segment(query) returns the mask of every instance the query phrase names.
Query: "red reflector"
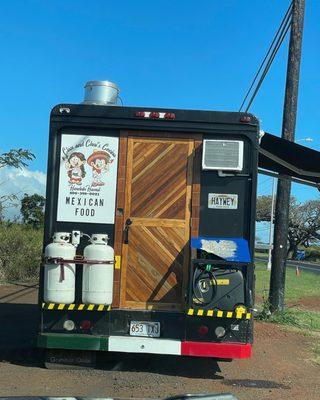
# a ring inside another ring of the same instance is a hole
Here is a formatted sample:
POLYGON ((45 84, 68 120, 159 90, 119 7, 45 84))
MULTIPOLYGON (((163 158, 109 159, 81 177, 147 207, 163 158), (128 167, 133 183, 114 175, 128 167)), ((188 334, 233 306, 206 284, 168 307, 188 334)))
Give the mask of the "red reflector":
POLYGON ((155 119, 159 118, 160 116, 159 112, 151 112, 149 117, 155 119))
POLYGON ((135 117, 145 117, 145 112, 141 111, 137 111, 136 113, 135 111, 135 117))
POLYGON ((89 330, 91 327, 91 322, 89 320, 85 320, 81 322, 80 327, 83 330, 89 330))
POLYGON ((243 116, 240 118, 240 122, 247 123, 251 122, 251 117, 249 116, 243 116))
POLYGON ((165 113, 164 118, 167 119, 175 119, 175 114, 173 113, 165 113))
POLYGON ((231 343, 219 343, 197 342, 186 341, 181 343, 181 355, 193 356, 204 357, 223 358, 238 359, 242 359, 251 357, 251 344, 231 343))
POLYGON ((201 336, 203 336, 207 334, 209 330, 207 326, 200 326, 198 329, 198 334, 201 336))

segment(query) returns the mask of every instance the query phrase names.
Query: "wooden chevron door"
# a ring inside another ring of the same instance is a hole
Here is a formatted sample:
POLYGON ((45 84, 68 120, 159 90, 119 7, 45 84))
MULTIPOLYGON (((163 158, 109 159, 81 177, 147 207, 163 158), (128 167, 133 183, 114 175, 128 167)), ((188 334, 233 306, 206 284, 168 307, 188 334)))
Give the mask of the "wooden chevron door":
POLYGON ((155 309, 178 310, 182 308, 189 261, 190 215, 194 139, 183 140, 166 138, 158 139, 139 137, 128 137, 126 181, 125 208, 124 212, 125 230, 122 257, 122 265, 120 295, 120 306, 125 308, 142 309, 155 309))

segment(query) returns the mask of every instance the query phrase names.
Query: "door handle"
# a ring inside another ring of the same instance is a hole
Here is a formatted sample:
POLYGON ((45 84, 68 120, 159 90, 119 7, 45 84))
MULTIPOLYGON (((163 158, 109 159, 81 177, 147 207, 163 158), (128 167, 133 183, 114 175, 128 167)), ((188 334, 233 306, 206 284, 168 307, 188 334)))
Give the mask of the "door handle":
POLYGON ((125 223, 124 236, 124 244, 128 244, 129 242, 129 228, 132 223, 132 221, 129 217, 129 219, 127 219, 125 223))

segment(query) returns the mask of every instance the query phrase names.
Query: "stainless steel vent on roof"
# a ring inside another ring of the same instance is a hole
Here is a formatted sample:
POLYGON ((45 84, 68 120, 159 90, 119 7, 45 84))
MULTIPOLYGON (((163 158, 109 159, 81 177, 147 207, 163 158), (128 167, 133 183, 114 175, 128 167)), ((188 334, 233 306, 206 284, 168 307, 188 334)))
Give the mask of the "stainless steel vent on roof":
POLYGON ((223 171, 228 170, 241 171, 243 167, 243 141, 227 140, 204 140, 203 146, 202 167, 205 170, 221 170, 223 171))
POLYGON ((116 105, 118 98, 120 90, 118 86, 114 83, 109 81, 88 81, 85 86, 85 94, 83 104, 98 105, 105 105, 109 106, 116 105))

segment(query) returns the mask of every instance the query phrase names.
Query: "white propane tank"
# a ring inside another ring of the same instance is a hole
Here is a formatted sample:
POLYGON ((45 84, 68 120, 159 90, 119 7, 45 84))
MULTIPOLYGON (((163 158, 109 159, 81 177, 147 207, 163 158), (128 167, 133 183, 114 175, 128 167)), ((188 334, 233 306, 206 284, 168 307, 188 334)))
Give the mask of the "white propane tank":
POLYGON ((83 269, 82 294, 82 300, 84 304, 98 304, 111 305, 113 296, 113 286, 114 252, 113 248, 108 245, 108 235, 104 234, 93 234, 91 238, 91 244, 85 247, 84 252, 84 258, 88 260, 109 261, 113 264, 84 264, 83 269))
MULTIPOLYGON (((44 301, 46 302, 70 304, 74 302, 75 298, 75 264, 64 264, 62 268, 61 265, 50 264, 46 264, 44 268, 44 301)), ((45 251, 45 257, 61 258, 66 259, 74 259, 76 252, 76 248, 70 242, 70 233, 62 232, 56 232, 53 237, 53 242, 46 246, 45 251)))

